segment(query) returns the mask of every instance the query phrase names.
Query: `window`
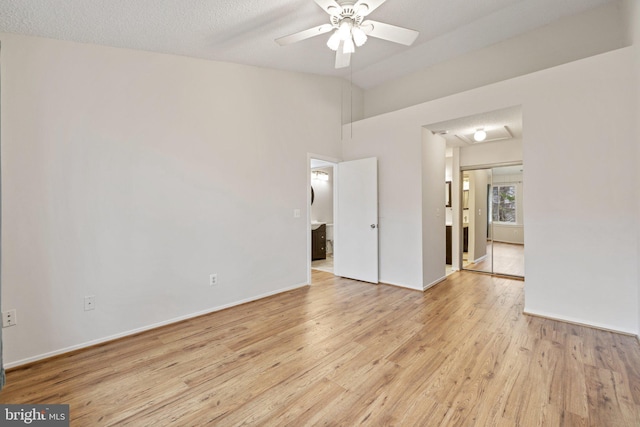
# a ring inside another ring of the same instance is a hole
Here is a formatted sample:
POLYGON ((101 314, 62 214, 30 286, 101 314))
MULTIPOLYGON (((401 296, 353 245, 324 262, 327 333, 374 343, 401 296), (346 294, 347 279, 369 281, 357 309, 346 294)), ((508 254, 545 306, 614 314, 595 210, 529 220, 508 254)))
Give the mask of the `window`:
POLYGON ((499 185, 493 186, 492 193, 492 220, 495 222, 516 223, 516 188, 515 184, 509 184, 507 185, 499 185))

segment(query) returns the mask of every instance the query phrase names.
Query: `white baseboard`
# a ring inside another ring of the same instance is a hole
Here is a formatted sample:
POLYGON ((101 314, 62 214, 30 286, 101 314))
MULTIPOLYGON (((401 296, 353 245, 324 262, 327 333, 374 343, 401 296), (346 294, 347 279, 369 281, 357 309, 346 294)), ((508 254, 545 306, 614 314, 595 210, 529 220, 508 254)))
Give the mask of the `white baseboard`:
POLYGON ((393 286, 407 289, 414 290, 422 291, 422 288, 418 287, 414 287, 409 285, 398 283, 393 282, 384 280, 380 280, 379 283, 380 284, 390 285, 393 286))
POLYGON ((261 299, 310 285, 306 282, 270 292, 212 308, 167 320, 138 328, 98 339, 67 347, 38 355, 13 362, 9 362, 4 364, 5 369, 13 368, 70 352, 93 346, 125 337, 154 329, 215 312, 261 299))
POLYGON ((404 284, 391 282, 391 281, 382 280, 378 283, 404 288, 407 289, 420 291, 422 292, 438 284, 445 280, 446 280, 446 276, 442 276, 442 277, 427 285, 423 285, 422 287, 416 287, 404 284))
POLYGON ((487 254, 485 254, 485 255, 479 258, 474 260, 473 263, 478 263, 482 261, 487 258, 487 254))
POLYGON ((566 316, 562 316, 554 314, 532 310, 525 308, 522 313, 529 315, 573 324, 607 331, 621 334, 639 337, 637 331, 626 330, 610 325, 589 321, 582 319, 577 319, 566 316))
POLYGON ((493 239, 493 242, 502 243, 504 243, 516 245, 524 245, 524 242, 520 241, 512 241, 504 239, 493 239))
POLYGON ((430 288, 446 280, 446 275, 445 275, 429 284, 423 286, 423 291, 425 291, 430 288))

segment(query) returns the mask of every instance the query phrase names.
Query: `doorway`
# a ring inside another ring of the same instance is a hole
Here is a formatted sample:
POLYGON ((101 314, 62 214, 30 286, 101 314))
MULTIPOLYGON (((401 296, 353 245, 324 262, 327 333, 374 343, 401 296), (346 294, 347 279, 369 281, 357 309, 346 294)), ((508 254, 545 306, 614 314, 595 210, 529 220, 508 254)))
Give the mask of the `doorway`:
MULTIPOLYGON (((496 176, 501 174, 497 167, 523 164, 523 123, 522 106, 512 106, 497 110, 489 111, 430 124, 426 126, 433 134, 445 140, 446 145, 445 158, 445 239, 444 270, 447 275, 458 270, 472 268, 469 264, 473 263, 477 270, 519 276, 523 275, 524 261, 520 262, 521 272, 515 269, 493 268, 497 260, 493 257, 504 252, 502 243, 512 243, 509 233, 523 233, 523 217, 519 217, 519 224, 497 224, 490 215, 492 209, 488 195, 493 191, 493 182, 498 183, 496 176), (471 217, 480 229, 471 231, 469 224, 471 217), (469 185, 471 178, 476 184, 472 195, 469 185), (500 234, 497 239, 492 238, 494 232, 500 234), (482 189, 480 182, 485 182, 482 189), (468 205, 474 204, 473 209, 468 205)), ((524 249, 523 239, 514 242, 519 246, 503 246, 512 249, 524 249)), ((522 204, 518 209, 522 213, 522 204)))
POLYGON ((310 163, 311 176, 310 182, 311 199, 310 203, 311 249, 311 269, 334 273, 334 216, 335 172, 336 163, 311 158, 310 163))
POLYGON ((309 153, 308 158, 308 189, 307 220, 308 240, 307 245, 308 281, 311 282, 311 269, 321 269, 337 276, 378 284, 379 271, 378 266, 378 217, 377 158, 368 158, 339 162, 332 160, 319 158, 309 153))
POLYGON ((522 165, 513 165, 479 169, 465 170, 461 172, 461 180, 463 184, 461 214, 463 226, 464 242, 461 249, 462 268, 466 270, 524 278, 524 206, 522 202, 524 197, 524 169, 522 165))
POLYGON ((311 159, 310 165, 311 173, 311 203, 309 208, 311 229, 311 269, 333 273, 334 221, 334 208, 335 178, 335 164, 330 162, 315 159, 311 159))

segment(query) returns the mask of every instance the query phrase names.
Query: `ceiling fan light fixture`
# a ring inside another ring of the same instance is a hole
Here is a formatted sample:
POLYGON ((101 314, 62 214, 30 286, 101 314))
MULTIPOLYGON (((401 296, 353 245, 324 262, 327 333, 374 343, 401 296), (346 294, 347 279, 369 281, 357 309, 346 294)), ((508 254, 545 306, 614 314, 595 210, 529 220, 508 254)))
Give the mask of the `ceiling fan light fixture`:
POLYGON ((354 40, 356 47, 360 47, 365 44, 367 40, 367 36, 364 31, 360 28, 355 26, 352 30, 353 42, 354 40))
POLYGON ((355 51, 355 47, 354 42, 350 36, 348 39, 344 41, 343 46, 343 53, 347 54, 350 53, 354 53, 355 51))
POLYGON ((350 19, 343 19, 339 26, 339 27, 337 31, 339 34, 341 40, 345 41, 349 38, 351 38, 351 24, 350 19))
POLYGON ((485 140, 487 135, 483 128, 479 128, 481 129, 477 129, 473 137, 476 142, 481 142, 485 140))
POLYGON ((339 30, 336 30, 330 37, 327 42, 327 46, 334 51, 337 51, 339 47, 342 40, 341 39, 340 35, 339 30))
POLYGON ((318 35, 331 33, 326 43, 329 48, 336 52, 335 69, 349 67, 351 54, 355 53, 355 48, 363 46, 370 36, 376 38, 407 46, 411 46, 419 35, 418 31, 381 22, 365 19, 372 12, 388 0, 312 0, 330 16, 328 23, 282 37, 275 40, 281 47, 314 37, 318 35))

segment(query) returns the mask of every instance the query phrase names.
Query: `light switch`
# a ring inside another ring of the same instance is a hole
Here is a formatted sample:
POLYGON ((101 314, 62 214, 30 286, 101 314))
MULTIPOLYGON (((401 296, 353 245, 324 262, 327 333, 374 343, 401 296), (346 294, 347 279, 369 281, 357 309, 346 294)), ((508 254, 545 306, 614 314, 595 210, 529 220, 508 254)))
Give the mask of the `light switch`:
POLYGON ((294 218, 299 218, 301 217, 301 213, 300 209, 294 209, 293 214, 294 218))

